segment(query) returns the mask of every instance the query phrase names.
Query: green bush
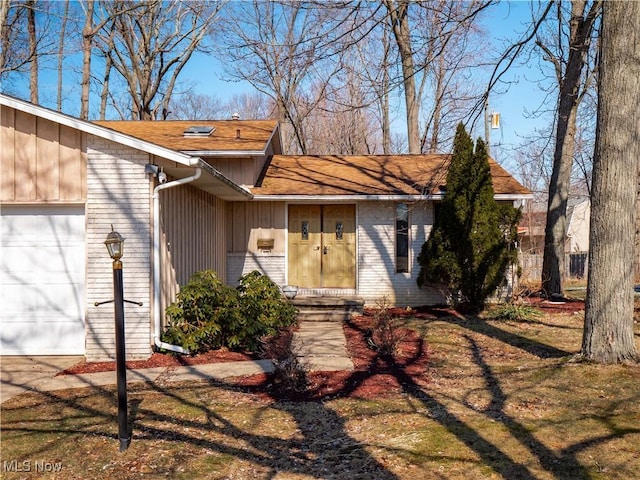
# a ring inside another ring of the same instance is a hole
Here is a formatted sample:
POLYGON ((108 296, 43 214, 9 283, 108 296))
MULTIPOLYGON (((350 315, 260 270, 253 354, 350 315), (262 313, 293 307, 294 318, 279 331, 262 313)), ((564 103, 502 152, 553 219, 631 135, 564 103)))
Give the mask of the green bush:
POLYGON ((181 346, 191 353, 199 353, 223 347, 235 350, 257 351, 260 346, 260 338, 266 335, 274 335, 280 328, 295 324, 296 309, 283 298, 278 287, 267 277, 255 271, 240 278, 240 286, 236 289, 224 284, 213 271, 208 270, 195 273, 187 285, 181 288, 176 301, 166 309, 169 322, 162 336, 163 341, 181 346))
POLYGON ((512 206, 499 203, 495 200, 488 154, 484 142, 478 139, 475 146, 461 123, 456 132, 452 157, 446 179, 446 188, 443 200, 428 240, 424 243, 417 259, 420 267, 417 279, 418 286, 429 285, 449 292, 456 308, 463 308, 470 312, 478 312, 483 309, 487 298, 506 281, 505 274, 509 266, 515 264, 517 259, 516 240, 520 211, 512 206))
POLYGON ((541 316, 542 314, 538 309, 530 305, 507 303, 508 304, 503 304, 493 308, 489 311, 486 317, 493 320, 512 321, 532 321, 541 316))

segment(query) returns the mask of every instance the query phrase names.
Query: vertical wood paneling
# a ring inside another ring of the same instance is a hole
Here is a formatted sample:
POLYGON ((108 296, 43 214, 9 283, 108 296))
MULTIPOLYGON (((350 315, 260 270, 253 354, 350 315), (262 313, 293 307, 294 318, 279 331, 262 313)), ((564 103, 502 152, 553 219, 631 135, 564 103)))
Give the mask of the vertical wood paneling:
POLYGON ((74 129, 7 107, 3 107, 0 139, 2 143, 1 158, 2 178, 0 199, 4 202, 27 203, 65 203, 86 201, 87 182, 86 177, 86 135, 74 129))
POLYGON ((15 110, 7 107, 0 109, 0 167, 1 171, 0 180, 0 201, 7 201, 15 199, 15 150, 14 146, 15 128, 15 110))
POLYGON ((53 201, 60 199, 60 191, 59 186, 60 182, 59 159, 59 125, 53 122, 40 118, 37 120, 36 135, 36 194, 38 200, 53 201))
POLYGON ((162 284, 163 311, 175 298, 179 285, 184 285, 195 272, 203 270, 215 270, 222 281, 226 278, 226 258, 227 233, 225 227, 228 207, 226 202, 208 193, 190 186, 183 186, 161 191, 161 218, 163 235, 161 255, 163 259, 162 284))
POLYGON ((36 200, 36 185, 37 175, 36 152, 36 117, 16 110, 15 115, 15 134, 14 138, 15 156, 15 201, 32 201, 36 200))
POLYGON ((86 162, 82 148, 82 132, 65 126, 60 126, 59 139, 59 182, 60 197, 68 201, 81 200, 86 198, 86 176, 85 174, 86 162))
POLYGON ((230 248, 229 253, 238 253, 242 252, 261 253, 257 247, 257 239, 274 238, 274 247, 270 254, 284 253, 285 245, 285 202, 233 202, 229 211, 229 217, 227 221, 228 238, 233 239, 228 244, 230 248))

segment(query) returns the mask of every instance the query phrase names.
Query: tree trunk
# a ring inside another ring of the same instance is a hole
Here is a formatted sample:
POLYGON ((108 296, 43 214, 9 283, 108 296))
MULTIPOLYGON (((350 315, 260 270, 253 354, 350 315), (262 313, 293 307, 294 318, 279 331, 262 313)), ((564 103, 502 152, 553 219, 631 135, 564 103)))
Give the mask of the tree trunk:
POLYGON ((39 105, 38 84, 38 65, 37 38, 35 14, 35 0, 30 0, 26 2, 28 25, 29 46, 30 52, 30 102, 36 105, 39 105))
POLYGON ((64 47, 67 40, 65 37, 66 28, 69 12, 69 0, 65 0, 64 10, 60 32, 58 50, 58 67, 57 90, 57 110, 62 112, 63 74, 64 47))
POLYGON ((637 187, 636 208, 636 218, 635 241, 635 249, 636 255, 634 260, 635 264, 634 273, 635 271, 634 280, 635 284, 640 284, 640 157, 638 157, 638 183, 637 187))
MULTIPOLYGON (((549 190, 542 275, 542 290, 550 295, 563 293, 562 282, 565 270, 564 262, 567 201, 570 187, 575 141, 577 112, 580 101, 580 89, 582 82, 582 73, 590 43, 595 3, 585 19, 584 17, 586 4, 584 0, 573 0, 571 10, 569 51, 566 69, 563 76, 561 72, 557 73, 560 88, 556 136, 552 175, 549 190)), ((558 70, 559 61, 554 59, 558 70)))
POLYGON ((388 10, 393 33, 400 53, 403 81, 406 110, 407 131, 408 139, 408 149, 410 154, 420 154, 419 114, 419 100, 416 90, 415 70, 411 42, 408 13, 409 3, 407 0, 401 0, 397 3, 391 0, 385 0, 385 4, 388 10))
POLYGON ((582 351, 582 355, 587 359, 602 363, 622 362, 637 359, 633 327, 633 275, 635 204, 637 194, 638 162, 640 155, 640 142, 637 119, 640 110, 640 2, 607 1, 603 6, 602 29, 600 51, 598 113, 596 135, 596 149, 594 157, 590 236, 589 272, 582 351))
POLYGON ((87 0, 87 7, 85 25, 83 30, 82 43, 83 61, 81 87, 81 103, 80 118, 84 120, 88 120, 89 108, 90 74, 91 74, 91 52, 94 33, 93 25, 94 0, 87 0))

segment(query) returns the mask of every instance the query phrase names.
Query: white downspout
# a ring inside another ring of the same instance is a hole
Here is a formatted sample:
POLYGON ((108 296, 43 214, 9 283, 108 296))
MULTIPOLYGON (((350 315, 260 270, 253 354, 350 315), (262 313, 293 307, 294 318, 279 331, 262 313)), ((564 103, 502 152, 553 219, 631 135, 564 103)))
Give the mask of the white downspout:
POLYGON ((179 346, 166 343, 160 340, 161 320, 161 304, 160 300, 161 284, 161 263, 160 240, 161 236, 160 219, 160 199, 159 192, 162 190, 190 183, 198 179, 201 175, 201 168, 196 168, 195 175, 155 186, 153 196, 153 220, 154 224, 153 245, 154 262, 153 269, 154 309, 154 331, 153 336, 154 344, 159 348, 185 354, 189 353, 187 350, 179 346))

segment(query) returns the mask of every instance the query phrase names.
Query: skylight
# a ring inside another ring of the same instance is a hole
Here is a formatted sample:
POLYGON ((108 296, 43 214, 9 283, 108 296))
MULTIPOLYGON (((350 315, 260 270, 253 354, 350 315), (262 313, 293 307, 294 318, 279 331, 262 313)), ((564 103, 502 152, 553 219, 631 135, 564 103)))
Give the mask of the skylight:
POLYGON ((211 135, 215 131, 215 127, 211 126, 189 126, 183 133, 184 136, 195 137, 193 136, 200 137, 206 137, 211 135))

